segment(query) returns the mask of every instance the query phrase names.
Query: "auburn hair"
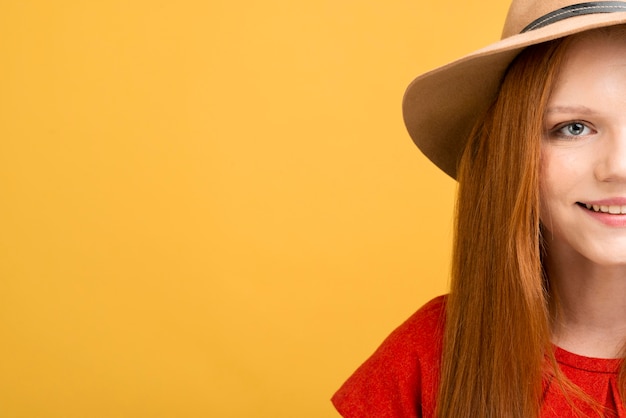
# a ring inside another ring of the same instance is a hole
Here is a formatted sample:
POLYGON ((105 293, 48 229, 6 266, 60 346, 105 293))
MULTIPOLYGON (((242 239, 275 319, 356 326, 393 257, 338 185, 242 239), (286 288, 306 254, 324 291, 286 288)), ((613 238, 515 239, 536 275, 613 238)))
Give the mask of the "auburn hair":
POLYGON ((552 306, 549 284, 542 265, 542 245, 539 212, 539 196, 540 154, 545 108, 562 63, 569 37, 529 47, 522 51, 509 67, 494 102, 470 135, 458 168, 458 190, 451 286, 446 306, 446 323, 443 340, 442 365, 436 415, 440 418, 539 418, 544 379, 549 374, 563 390, 584 397, 581 392, 566 390, 572 387, 558 370, 550 339, 550 325, 552 306))

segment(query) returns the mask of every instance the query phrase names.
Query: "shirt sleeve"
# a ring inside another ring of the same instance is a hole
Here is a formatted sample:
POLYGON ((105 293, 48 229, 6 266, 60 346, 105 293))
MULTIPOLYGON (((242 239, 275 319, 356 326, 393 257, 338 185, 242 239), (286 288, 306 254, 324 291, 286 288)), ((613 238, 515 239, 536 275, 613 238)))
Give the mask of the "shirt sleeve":
POLYGON ((370 358, 364 362, 333 396, 332 401, 339 413, 346 418, 428 418, 434 413, 434 404, 439 375, 439 367, 441 348, 441 335, 443 327, 443 304, 444 298, 440 297, 428 303, 390 334, 370 358))

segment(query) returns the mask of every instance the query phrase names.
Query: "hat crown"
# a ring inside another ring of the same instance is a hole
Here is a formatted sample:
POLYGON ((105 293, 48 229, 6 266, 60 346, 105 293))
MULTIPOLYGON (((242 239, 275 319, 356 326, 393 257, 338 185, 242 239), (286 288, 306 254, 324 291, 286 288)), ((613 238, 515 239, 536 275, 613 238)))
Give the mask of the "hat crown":
MULTIPOLYGON (((520 33, 531 23, 543 16, 560 9, 582 3, 581 0, 576 1, 558 0, 513 0, 510 6, 505 22, 502 34, 503 39, 520 33)), ((619 3, 619 0, 609 0, 609 2, 614 2, 619 3)), ((605 0, 601 3, 607 3, 605 0)))

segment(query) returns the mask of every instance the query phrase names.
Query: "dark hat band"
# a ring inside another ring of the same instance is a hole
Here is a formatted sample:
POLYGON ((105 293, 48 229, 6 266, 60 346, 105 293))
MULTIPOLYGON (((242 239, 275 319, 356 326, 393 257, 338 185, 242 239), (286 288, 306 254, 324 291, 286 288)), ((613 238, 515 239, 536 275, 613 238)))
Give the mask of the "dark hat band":
POLYGON ((603 2, 591 2, 581 3, 565 7, 549 13, 533 21, 519 33, 522 33, 537 29, 562 20, 577 16, 601 13, 626 12, 626 2, 605 1, 603 2))

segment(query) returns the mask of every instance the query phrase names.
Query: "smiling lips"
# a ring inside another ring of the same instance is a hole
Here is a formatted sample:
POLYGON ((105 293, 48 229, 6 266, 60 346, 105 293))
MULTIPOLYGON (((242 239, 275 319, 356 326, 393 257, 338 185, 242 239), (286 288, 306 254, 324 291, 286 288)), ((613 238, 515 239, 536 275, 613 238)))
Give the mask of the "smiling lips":
POLYGON ((626 214, 626 205, 599 205, 582 203, 580 204, 586 207, 586 208, 595 212, 611 214, 617 215, 622 214, 626 214))

